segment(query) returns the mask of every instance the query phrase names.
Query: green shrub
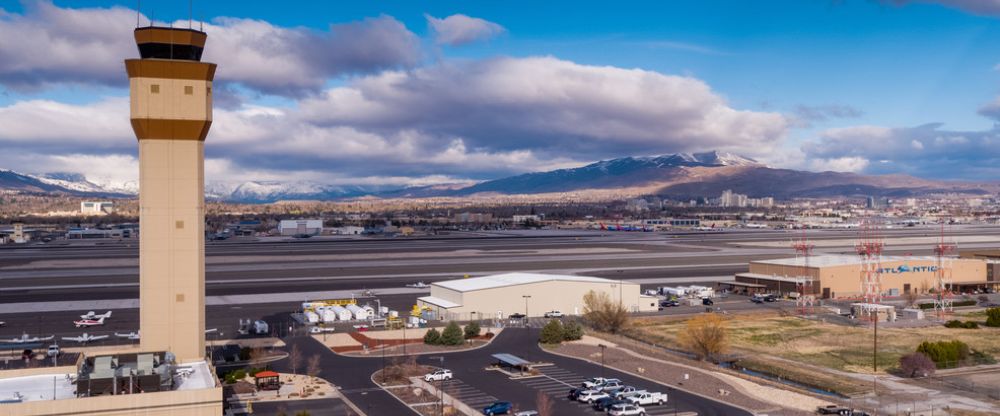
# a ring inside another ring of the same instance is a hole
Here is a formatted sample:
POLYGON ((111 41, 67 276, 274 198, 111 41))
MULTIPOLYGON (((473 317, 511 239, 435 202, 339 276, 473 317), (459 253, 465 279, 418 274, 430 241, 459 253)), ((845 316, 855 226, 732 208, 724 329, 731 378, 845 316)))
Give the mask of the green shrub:
POLYGON ((933 342, 925 341, 919 345, 916 351, 927 355, 935 363, 938 368, 948 368, 957 366, 969 358, 970 352, 968 345, 961 341, 957 340, 951 341, 943 341, 933 342))
POLYGON ((551 320, 542 328, 539 341, 544 344, 556 344, 560 343, 564 340, 565 334, 563 326, 559 320, 551 320))
POLYGON ((948 328, 971 329, 978 329, 979 327, 978 323, 974 321, 968 321, 964 322, 957 320, 951 320, 946 322, 944 326, 948 328))
POLYGON ((233 384, 245 378, 247 373, 244 369, 236 369, 238 370, 233 370, 229 372, 224 375, 225 382, 228 384, 233 384))
POLYGON ((583 327, 579 323, 574 321, 571 321, 564 325, 564 340, 578 340, 582 338, 583 334, 583 327))
POLYGON ((449 346, 462 345, 464 342, 464 334, 460 326, 456 322, 452 321, 445 328, 442 332, 440 338, 440 343, 444 345, 451 345, 449 346))
POLYGON ((481 328, 478 322, 471 322, 465 326, 464 331, 464 337, 467 339, 478 337, 481 330, 481 328))
POLYGON ((991 308, 986 311, 987 317, 986 326, 991 327, 1000 327, 1000 308, 991 308))
POLYGON ((441 342, 441 333, 434 328, 430 328, 426 333, 424 337, 424 343, 430 345, 439 345, 441 342))

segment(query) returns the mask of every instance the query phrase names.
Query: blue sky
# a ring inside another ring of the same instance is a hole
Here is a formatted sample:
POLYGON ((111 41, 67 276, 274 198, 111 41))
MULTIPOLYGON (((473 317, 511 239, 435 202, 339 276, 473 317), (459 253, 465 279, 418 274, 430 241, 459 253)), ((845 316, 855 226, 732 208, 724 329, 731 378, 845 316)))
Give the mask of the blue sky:
MULTIPOLYGON (((209 143, 209 179, 312 180, 331 183, 412 184, 475 180, 580 164, 620 156, 719 149, 742 153, 778 167, 870 173, 903 173, 938 179, 995 180, 1000 140, 996 125, 1000 118, 1000 0, 884 1, 630 2, 612 7, 605 2, 480 2, 450 1, 308 2, 194 1, 195 17, 209 21, 206 57, 220 62, 219 83, 224 94, 209 143), (254 36, 275 31, 281 41, 272 46, 254 36), (227 120, 244 128, 259 127, 253 134, 218 124, 227 120), (309 80, 290 85, 272 80, 283 77, 309 80), (283 55, 267 59, 274 46, 283 49, 283 55)), ((0 138, 28 156, 5 167, 35 172, 58 171, 88 172, 76 160, 99 160, 109 154, 127 159, 135 143, 120 140, 129 130, 115 127, 113 118, 98 126, 67 126, 58 133, 35 132, 27 121, 66 118, 85 120, 100 110, 121 111, 125 84, 112 69, 132 51, 113 39, 119 31, 127 43, 135 1, 58 1, 0 5, 0 35, 29 24, 51 41, 31 48, 0 47, 0 114, 19 123, 0 138), (64 53, 54 64, 18 54, 66 46, 56 40, 68 36, 78 51, 108 43, 106 55, 64 53), (60 146, 92 136, 106 137, 99 146, 60 146), (73 59, 110 61, 73 65, 73 59), (95 130, 73 138, 83 127, 95 130)), ((187 20, 186 1, 143 0, 141 12, 162 22, 187 20)), ((121 168, 91 175, 126 179, 130 163, 121 168)))

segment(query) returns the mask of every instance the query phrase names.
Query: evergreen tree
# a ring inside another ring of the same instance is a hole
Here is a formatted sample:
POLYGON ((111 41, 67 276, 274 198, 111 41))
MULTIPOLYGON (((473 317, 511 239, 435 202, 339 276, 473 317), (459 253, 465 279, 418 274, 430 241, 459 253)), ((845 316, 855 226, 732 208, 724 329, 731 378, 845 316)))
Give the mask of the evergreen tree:
POLYGON ((461 328, 456 322, 451 321, 442 332, 440 338, 440 343, 444 345, 460 345, 464 343, 464 334, 461 328))
POLYGON ((564 338, 564 330, 560 321, 553 319, 541 329, 539 342, 546 344, 557 344, 562 342, 564 338))
POLYGON ((441 342, 441 333, 434 328, 430 328, 426 333, 424 337, 424 343, 430 345, 439 345, 441 342))
POLYGON ((480 334, 481 328, 478 322, 473 321, 466 325, 464 329, 464 335, 466 339, 470 339, 476 337, 480 334))

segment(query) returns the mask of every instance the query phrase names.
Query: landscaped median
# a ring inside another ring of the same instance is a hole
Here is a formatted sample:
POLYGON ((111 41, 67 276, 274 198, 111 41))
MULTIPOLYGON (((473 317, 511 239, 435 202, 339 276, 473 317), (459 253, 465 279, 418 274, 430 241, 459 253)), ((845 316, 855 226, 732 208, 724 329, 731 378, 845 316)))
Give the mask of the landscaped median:
POLYGON ((341 333, 312 335, 313 338, 336 353, 347 356, 368 356, 374 354, 390 356, 407 355, 418 355, 425 354, 463 351, 482 347, 486 345, 497 335, 501 332, 503 328, 481 328, 476 336, 469 336, 458 345, 432 345, 425 343, 425 336, 429 330, 443 331, 444 327, 436 328, 420 328, 401 330, 393 330, 341 333))
POLYGON ((476 415, 472 409, 426 382, 421 378, 426 374, 436 370, 434 367, 416 364, 415 357, 404 359, 395 356, 385 369, 375 372, 371 377, 373 382, 418 413, 425 416, 462 414, 467 415, 476 415))

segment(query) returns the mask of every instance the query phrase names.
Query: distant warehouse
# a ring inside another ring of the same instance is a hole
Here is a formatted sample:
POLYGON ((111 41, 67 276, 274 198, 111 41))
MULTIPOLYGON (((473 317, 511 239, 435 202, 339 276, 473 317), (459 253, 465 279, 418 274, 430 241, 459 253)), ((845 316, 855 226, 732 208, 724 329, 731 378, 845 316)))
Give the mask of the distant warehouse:
POLYGON ((323 220, 317 219, 300 219, 298 220, 281 220, 279 224, 279 233, 284 236, 303 235, 318 235, 322 233, 323 229, 323 220))
MULTIPOLYGON (((773 293, 783 295, 798 293, 797 283, 804 276, 811 276, 814 296, 825 299, 852 298, 861 297, 861 262, 859 256, 843 255, 822 255, 818 256, 765 260, 749 262, 749 272, 735 274, 735 282, 722 282, 719 287, 741 293, 773 293)), ((911 292, 925 293, 935 285, 938 269, 938 260, 933 257, 916 257, 886 256, 881 259, 882 295, 897 296, 911 292)), ((950 258, 945 260, 950 269, 952 287, 954 292, 966 292, 1000 286, 995 274, 987 278, 987 262, 979 259, 958 259, 950 258)))
POLYGON ((504 318, 516 312, 530 316, 541 316, 550 311, 559 311, 567 315, 579 315, 584 313, 583 296, 590 291, 607 294, 612 301, 619 301, 629 310, 635 312, 656 311, 658 298, 641 295, 640 284, 594 277, 524 273, 510 273, 496 275, 431 283, 431 295, 418 298, 418 306, 429 308, 442 319, 457 320, 504 318))

